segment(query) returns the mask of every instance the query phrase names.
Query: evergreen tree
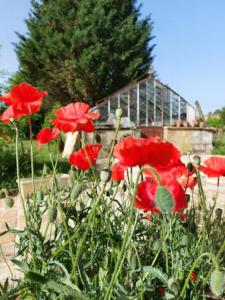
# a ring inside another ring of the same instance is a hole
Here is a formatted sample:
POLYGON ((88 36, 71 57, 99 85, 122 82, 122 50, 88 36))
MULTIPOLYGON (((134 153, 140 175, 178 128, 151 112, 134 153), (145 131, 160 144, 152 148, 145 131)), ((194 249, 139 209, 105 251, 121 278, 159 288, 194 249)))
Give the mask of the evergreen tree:
POLYGON ((48 91, 53 101, 67 102, 72 100, 95 101, 113 92, 147 72, 152 63, 152 51, 154 47, 152 43, 152 24, 149 17, 140 20, 140 7, 136 6, 135 0, 38 0, 33 0, 31 12, 27 21, 28 35, 19 35, 19 43, 15 46, 20 65, 20 77, 25 79, 32 84, 48 91))

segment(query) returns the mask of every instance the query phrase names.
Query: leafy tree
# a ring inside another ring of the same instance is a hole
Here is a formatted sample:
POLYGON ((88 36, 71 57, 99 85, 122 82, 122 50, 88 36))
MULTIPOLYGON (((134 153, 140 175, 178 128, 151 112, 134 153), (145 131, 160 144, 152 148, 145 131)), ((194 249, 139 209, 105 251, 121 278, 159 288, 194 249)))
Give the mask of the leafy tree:
POLYGON ((140 7, 136 7, 136 0, 36 0, 32 0, 32 10, 26 22, 28 30, 28 35, 18 34, 19 42, 15 47, 20 64, 20 76, 32 84, 48 91, 50 100, 63 102, 72 100, 95 101, 111 93, 147 72, 152 64, 152 51, 154 47, 152 43, 152 24, 149 17, 140 20, 140 7))
MULTIPOLYGON (((0 69, 0 95, 3 94, 3 93, 5 89, 5 79, 7 75, 8 75, 6 71, 2 69, 0 69)), ((0 48, 1 50, 1 46, 0 44, 0 48)))

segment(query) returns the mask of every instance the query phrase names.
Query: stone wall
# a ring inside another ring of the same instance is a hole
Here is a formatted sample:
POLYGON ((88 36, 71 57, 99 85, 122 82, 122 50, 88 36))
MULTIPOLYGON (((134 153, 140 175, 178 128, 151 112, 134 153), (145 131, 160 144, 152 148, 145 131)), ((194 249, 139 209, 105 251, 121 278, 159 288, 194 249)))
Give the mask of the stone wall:
POLYGON ((205 128, 201 128, 183 127, 179 128, 173 127, 164 127, 164 139, 171 142, 177 146, 181 151, 183 154, 189 152, 197 154, 207 154, 211 153, 213 147, 212 143, 213 137, 213 130, 205 128))

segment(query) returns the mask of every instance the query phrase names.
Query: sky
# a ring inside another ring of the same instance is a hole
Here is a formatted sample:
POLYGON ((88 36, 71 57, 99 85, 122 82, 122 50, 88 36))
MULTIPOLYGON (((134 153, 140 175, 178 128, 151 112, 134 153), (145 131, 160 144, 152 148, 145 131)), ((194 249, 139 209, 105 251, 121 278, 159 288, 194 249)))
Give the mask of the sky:
MULTIPOLYGON (((225 10, 225 0, 138 0, 138 3, 142 3, 141 13, 143 17, 150 15, 154 24, 153 33, 155 37, 154 42, 156 46, 154 50, 154 68, 158 77, 163 83, 167 84, 187 100, 192 103, 196 100, 200 101, 203 111, 207 113, 225 105, 225 18, 224 14, 225 10)), ((5 69, 9 74, 15 72, 18 68, 18 64, 13 45, 17 40, 15 32, 26 33, 26 26, 24 21, 28 16, 31 5, 29 0, 0 0, 0 43, 2 47, 0 50, 0 70, 5 69)))

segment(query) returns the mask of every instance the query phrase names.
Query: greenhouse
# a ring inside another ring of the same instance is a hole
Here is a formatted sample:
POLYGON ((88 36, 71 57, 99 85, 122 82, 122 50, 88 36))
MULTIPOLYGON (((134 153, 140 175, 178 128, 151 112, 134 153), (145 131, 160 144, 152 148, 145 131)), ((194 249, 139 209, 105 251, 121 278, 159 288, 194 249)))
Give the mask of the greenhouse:
POLYGON ((120 106, 123 110, 123 119, 122 126, 127 127, 161 126, 172 126, 177 120, 190 122, 195 119, 195 108, 181 96, 166 85, 148 75, 147 77, 130 84, 111 95, 100 101, 96 107, 99 111, 101 115, 101 118, 98 123, 99 126, 106 125, 113 125, 115 118, 115 110, 120 106))

